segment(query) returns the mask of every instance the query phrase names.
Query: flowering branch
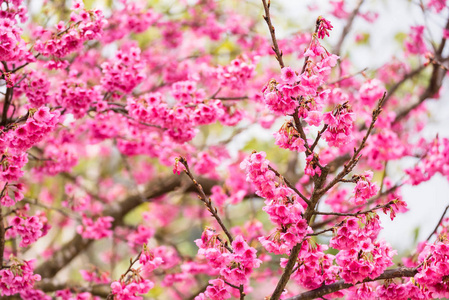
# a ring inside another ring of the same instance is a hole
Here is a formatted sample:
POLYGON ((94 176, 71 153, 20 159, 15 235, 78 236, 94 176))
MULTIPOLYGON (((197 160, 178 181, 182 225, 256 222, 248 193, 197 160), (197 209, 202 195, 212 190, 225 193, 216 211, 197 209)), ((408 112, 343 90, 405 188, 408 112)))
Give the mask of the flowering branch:
MULTIPOLYGON (((140 259, 142 252, 139 252, 139 253, 135 259, 130 259, 130 264, 127 270, 121 275, 121 279, 119 280, 123 280, 126 276, 126 275, 132 271, 135 272, 132 268, 135 263, 140 259)), ((107 300, 112 300, 114 299, 114 295, 112 291, 111 291, 107 297, 107 300)), ((128 281, 129 279, 125 280, 128 281)))
POLYGON ((372 120, 370 125, 360 145, 357 149, 354 149, 354 153, 349 162, 346 163, 343 170, 325 187, 319 191, 319 195, 323 195, 331 188, 352 171, 352 170, 357 164, 360 158, 359 154, 365 146, 366 142, 372 131, 374 127, 376 121, 382 110, 382 107, 385 100, 386 94, 385 92, 383 96, 379 101, 377 107, 372 114, 372 120))
POLYGON ((355 284, 349 283, 345 283, 345 280, 340 280, 334 283, 322 286, 314 290, 308 291, 296 296, 285 299, 288 300, 304 300, 315 299, 334 292, 345 289, 349 288, 358 284, 374 281, 381 280, 385 280, 403 277, 414 277, 418 272, 417 268, 410 268, 400 267, 398 268, 384 271, 381 275, 374 279, 366 278, 363 282, 359 282, 355 284))

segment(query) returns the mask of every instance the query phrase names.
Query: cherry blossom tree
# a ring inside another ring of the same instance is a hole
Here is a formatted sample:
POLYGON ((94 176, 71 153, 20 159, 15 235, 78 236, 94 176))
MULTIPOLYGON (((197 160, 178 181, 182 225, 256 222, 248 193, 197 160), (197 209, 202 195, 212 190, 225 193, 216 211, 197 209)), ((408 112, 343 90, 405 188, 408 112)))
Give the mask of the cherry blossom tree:
POLYGON ((378 235, 383 229, 378 215, 386 214, 392 220, 409 209, 400 188, 424 183, 437 174, 449 178, 449 138, 435 134, 430 140, 421 134, 430 119, 429 101, 445 101, 443 91, 448 65, 449 11, 446 0, 422 0, 417 3, 427 21, 412 27, 398 39, 402 50, 375 69, 362 70, 352 62, 353 55, 366 43, 367 35, 356 31, 355 19, 376 26, 377 15, 365 1, 333 0, 324 8, 312 3, 302 13, 316 14, 316 20, 279 37, 274 26, 284 20, 274 1, 142 1, 134 0, 90 1, 53 1, 1 0, 0 39, 0 116, 0 296, 4 299, 214 299, 413 299, 449 298, 449 220, 444 209, 432 232, 406 255, 401 255, 378 235))

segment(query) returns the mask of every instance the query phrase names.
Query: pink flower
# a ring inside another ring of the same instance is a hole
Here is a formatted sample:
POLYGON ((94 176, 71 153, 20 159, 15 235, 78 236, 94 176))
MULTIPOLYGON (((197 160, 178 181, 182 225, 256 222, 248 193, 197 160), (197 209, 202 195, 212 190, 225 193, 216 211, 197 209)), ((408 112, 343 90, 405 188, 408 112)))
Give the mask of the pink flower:
POLYGON ((329 31, 332 30, 333 27, 329 21, 324 18, 325 17, 320 16, 317 22, 319 22, 319 26, 317 34, 318 38, 323 39, 326 35, 329 36, 329 31))
POLYGON ((212 285, 207 287, 205 294, 208 297, 212 300, 222 300, 227 299, 231 297, 231 295, 227 289, 227 287, 222 279, 215 279, 213 280, 209 280, 209 283, 212 285))
POLYGON ((368 199, 374 196, 378 193, 379 189, 377 185, 370 182, 374 174, 370 171, 365 171, 364 175, 360 176, 358 180, 354 189, 354 196, 355 194, 354 200, 353 200, 356 205, 360 205, 365 203, 368 199))
POLYGON ((299 80, 299 78, 295 72, 289 67, 283 67, 281 71, 281 78, 285 83, 289 84, 293 84, 299 80))

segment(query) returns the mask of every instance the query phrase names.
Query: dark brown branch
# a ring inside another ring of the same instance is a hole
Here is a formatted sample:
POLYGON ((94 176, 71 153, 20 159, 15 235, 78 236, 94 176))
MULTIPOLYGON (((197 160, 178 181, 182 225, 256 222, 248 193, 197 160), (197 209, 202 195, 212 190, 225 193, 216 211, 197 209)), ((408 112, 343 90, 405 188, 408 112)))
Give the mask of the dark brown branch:
POLYGON ((304 142, 304 146, 306 149, 306 155, 310 155, 312 152, 310 149, 307 139, 307 138, 300 120, 299 115, 298 117, 299 106, 297 106, 293 115, 292 116, 294 120, 295 126, 295 128, 299 134, 301 138, 304 142))
POLYGON ((271 22, 270 11, 269 12, 270 6, 270 0, 268 0, 268 4, 266 0, 262 0, 263 6, 264 6, 265 16, 263 16, 263 17, 267 24, 269 29, 273 45, 272 49, 275 53, 277 61, 278 61, 281 68, 285 67, 282 56, 284 56, 283 55, 282 51, 280 51, 275 34, 275 29, 271 22))
POLYGON ((12 88, 7 88, 6 93, 4 99, 3 109, 2 113, 2 117, 0 125, 4 126, 8 125, 8 113, 9 107, 12 101, 13 93, 13 88, 11 87, 12 88))
POLYGON ((3 214, 2 207, 0 204, 0 269, 3 269, 4 250, 5 246, 5 232, 6 232, 3 219, 3 214))
MULTIPOLYGON (((294 270, 295 265, 298 257, 299 252, 302 246, 302 242, 295 245, 290 252, 288 260, 283 273, 270 299, 271 300, 278 300, 281 296, 294 270)), ((309 201, 311 201, 307 208, 304 214, 304 219, 308 222, 309 226, 313 216, 313 212, 321 196, 318 192, 322 187, 328 175, 328 169, 324 167, 320 176, 314 178, 314 189, 309 201)))
POLYGON ((315 299, 334 292, 341 290, 346 289, 361 283, 398 278, 407 277, 414 277, 418 272, 416 268, 410 268, 400 267, 398 268, 384 271, 380 276, 374 279, 367 278, 363 282, 359 282, 355 284, 349 283, 345 283, 344 280, 340 280, 334 283, 322 286, 318 288, 301 294, 293 297, 288 298, 285 300, 304 300, 315 299))
POLYGON ((294 246, 290 252, 289 259, 282 275, 270 299, 271 300, 278 300, 284 291, 284 289, 288 282, 292 273, 293 273, 293 268, 296 263, 298 256, 300 250, 302 246, 302 242, 294 246))

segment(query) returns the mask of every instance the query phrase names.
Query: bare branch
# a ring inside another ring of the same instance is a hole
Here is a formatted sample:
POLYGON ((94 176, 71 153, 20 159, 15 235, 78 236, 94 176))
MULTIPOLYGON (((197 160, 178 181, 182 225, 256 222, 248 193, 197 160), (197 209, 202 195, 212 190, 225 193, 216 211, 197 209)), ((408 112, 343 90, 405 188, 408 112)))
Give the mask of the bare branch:
POLYGON ((270 0, 268 0, 268 5, 266 0, 262 0, 263 6, 264 6, 265 16, 263 16, 263 17, 267 24, 269 29, 273 45, 272 49, 275 53, 277 61, 278 61, 281 68, 281 69, 285 67, 282 56, 284 56, 283 55, 282 51, 280 51, 275 34, 275 29, 272 23, 269 10, 270 8, 270 0))
POLYGON ((212 201, 206 195, 201 185, 196 180, 193 176, 189 168, 187 161, 184 157, 180 157, 179 162, 183 164, 185 168, 185 172, 189 177, 192 181, 198 191, 200 200, 205 204, 208 210, 216 220, 219 224, 222 229, 225 233, 228 238, 229 242, 231 243, 233 242, 233 238, 232 236, 224 224, 219 216, 216 208, 212 206, 212 201))

